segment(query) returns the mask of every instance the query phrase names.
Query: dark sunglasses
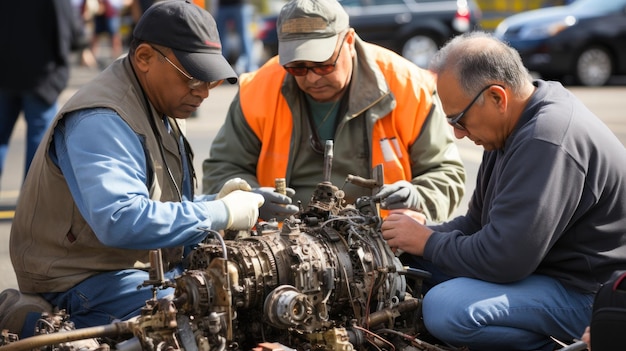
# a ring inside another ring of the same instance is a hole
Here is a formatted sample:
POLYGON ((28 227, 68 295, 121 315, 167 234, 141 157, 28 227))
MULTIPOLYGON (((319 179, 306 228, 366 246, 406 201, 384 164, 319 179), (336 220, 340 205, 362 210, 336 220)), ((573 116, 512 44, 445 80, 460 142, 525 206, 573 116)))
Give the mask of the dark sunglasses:
POLYGON ((460 113, 456 115, 451 117, 447 117, 448 123, 453 127, 458 130, 464 131, 468 130, 464 126, 460 121, 461 119, 473 105, 484 92, 488 89, 493 86, 499 86, 505 88, 501 85, 497 84, 490 84, 481 89, 479 92, 472 100, 465 109, 463 109, 460 113))
POLYGON ((341 53, 347 34, 343 38, 337 56, 332 64, 319 65, 307 67, 308 66, 283 66, 286 71, 290 74, 294 76, 306 76, 310 70, 311 71, 320 76, 327 75, 335 71, 336 65, 341 53))

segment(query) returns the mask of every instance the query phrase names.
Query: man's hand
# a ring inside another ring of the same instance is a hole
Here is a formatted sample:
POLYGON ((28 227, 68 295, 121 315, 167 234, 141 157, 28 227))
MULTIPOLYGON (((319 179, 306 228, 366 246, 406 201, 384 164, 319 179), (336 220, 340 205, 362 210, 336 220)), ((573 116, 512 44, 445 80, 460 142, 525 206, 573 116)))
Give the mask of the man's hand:
POLYGON ((291 188, 286 188, 287 195, 283 195, 275 191, 275 188, 271 187, 262 187, 251 190, 255 193, 262 195, 265 200, 264 204, 260 209, 260 218, 267 221, 273 218, 279 221, 281 221, 290 216, 296 214, 299 210, 297 206, 290 204, 292 203, 291 196, 295 195, 295 190, 291 188))
POLYGON ((588 351, 592 351, 591 348, 591 333, 590 328, 591 327, 587 326, 582 336, 582 340, 588 347, 588 351))
POLYGON ((381 199, 381 208, 390 210, 397 209, 410 209, 418 211, 421 207, 420 202, 420 196, 415 186, 411 183, 405 180, 401 180, 392 184, 384 185, 378 193, 373 197, 376 199, 381 199))
POLYGON ((251 191, 251 187, 246 181, 238 177, 230 179, 224 184, 219 192, 215 198, 216 200, 221 199, 230 193, 236 190, 251 191))
POLYGON ((264 199, 261 195, 251 192, 239 190, 234 190, 219 200, 223 201, 229 212, 229 218, 227 227, 224 229, 237 230, 249 230, 256 224, 259 214, 259 207, 264 204, 264 199))
POLYGON ((381 228, 383 237, 387 242, 390 247, 394 250, 400 250, 413 255, 422 256, 426 242, 433 231, 429 228, 425 226, 426 218, 422 213, 410 210, 392 210, 382 224, 381 228))

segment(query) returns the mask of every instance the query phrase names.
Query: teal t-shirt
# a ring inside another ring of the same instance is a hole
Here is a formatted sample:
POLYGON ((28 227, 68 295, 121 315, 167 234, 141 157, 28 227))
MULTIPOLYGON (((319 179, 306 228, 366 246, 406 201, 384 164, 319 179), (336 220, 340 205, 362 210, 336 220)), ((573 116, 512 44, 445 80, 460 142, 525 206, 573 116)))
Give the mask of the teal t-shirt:
POLYGON ((318 102, 312 99, 310 96, 306 95, 307 100, 310 107, 310 111, 319 137, 323 145, 325 140, 333 140, 334 138, 337 117, 340 104, 340 100, 328 102, 318 102))

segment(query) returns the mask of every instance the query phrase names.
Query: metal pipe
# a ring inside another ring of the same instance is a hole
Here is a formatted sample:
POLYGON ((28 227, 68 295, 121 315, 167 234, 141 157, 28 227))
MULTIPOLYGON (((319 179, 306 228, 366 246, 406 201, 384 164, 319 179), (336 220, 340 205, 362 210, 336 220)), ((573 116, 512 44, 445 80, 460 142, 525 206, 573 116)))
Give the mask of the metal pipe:
POLYGON ((0 347, 0 351, 27 351, 48 345, 54 345, 79 340, 102 337, 116 337, 127 334, 133 334, 133 322, 118 322, 108 325, 92 327, 43 335, 39 335, 23 339, 0 347))
POLYGON ((330 182, 331 178, 333 156, 333 141, 331 140, 326 140, 325 146, 324 165, 324 179, 322 179, 326 182, 330 182))

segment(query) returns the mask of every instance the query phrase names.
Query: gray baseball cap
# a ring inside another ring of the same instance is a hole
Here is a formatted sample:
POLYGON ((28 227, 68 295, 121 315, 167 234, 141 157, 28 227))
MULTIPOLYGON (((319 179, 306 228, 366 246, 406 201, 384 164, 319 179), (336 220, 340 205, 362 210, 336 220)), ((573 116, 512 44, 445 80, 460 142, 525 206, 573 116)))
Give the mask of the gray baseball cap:
POLYGON ((237 82, 237 76, 231 66, 222 54, 222 48, 215 20, 210 13, 187 0, 167 0, 157 2, 146 10, 138 22, 133 32, 135 38, 170 48, 180 63, 191 76, 206 82, 211 82, 224 79, 233 84, 237 82))
POLYGON ((333 54, 337 46, 338 35, 349 28, 349 16, 337 0, 291 0, 283 6, 277 20, 277 31, 279 43, 278 47, 279 61, 281 65, 296 61, 303 61, 322 62, 328 60, 333 54))

